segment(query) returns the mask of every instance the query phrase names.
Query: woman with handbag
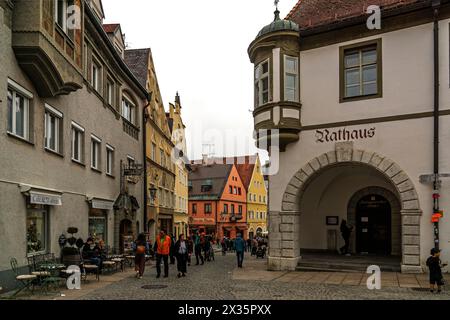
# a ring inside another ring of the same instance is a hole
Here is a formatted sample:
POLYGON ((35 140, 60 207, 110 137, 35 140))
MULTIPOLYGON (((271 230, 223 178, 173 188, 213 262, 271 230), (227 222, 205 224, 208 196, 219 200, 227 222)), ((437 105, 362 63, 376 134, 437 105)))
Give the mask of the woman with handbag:
POLYGON ((183 277, 185 277, 187 272, 187 268, 188 254, 189 256, 188 249, 188 244, 185 240, 183 234, 181 234, 178 241, 176 242, 175 247, 175 253, 174 251, 177 260, 178 278, 183 277))
POLYGON ((135 253, 135 264, 136 278, 141 279, 142 279, 145 270, 146 254, 149 250, 149 248, 148 244, 146 240, 145 234, 141 233, 133 244, 133 249, 135 253))

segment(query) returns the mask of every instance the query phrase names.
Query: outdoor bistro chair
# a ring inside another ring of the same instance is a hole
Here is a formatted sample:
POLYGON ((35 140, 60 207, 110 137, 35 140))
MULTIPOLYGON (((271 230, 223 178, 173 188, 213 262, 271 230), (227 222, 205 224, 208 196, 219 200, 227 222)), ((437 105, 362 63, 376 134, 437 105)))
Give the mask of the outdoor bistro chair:
POLYGON ((23 274, 19 274, 19 272, 18 263, 16 258, 11 258, 10 262, 12 270, 15 273, 16 279, 22 286, 21 288, 16 291, 13 295, 14 296, 18 295, 20 292, 26 289, 30 291, 32 295, 34 292, 34 286, 36 282, 38 276, 30 274, 27 275, 23 274))

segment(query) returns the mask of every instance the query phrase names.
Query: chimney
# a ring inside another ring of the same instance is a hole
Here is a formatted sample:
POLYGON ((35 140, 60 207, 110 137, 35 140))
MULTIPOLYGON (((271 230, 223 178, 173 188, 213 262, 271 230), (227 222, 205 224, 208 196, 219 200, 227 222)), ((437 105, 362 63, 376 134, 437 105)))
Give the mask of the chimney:
POLYGON ((202 157, 202 163, 203 165, 207 165, 208 160, 208 156, 207 154, 203 154, 202 157))

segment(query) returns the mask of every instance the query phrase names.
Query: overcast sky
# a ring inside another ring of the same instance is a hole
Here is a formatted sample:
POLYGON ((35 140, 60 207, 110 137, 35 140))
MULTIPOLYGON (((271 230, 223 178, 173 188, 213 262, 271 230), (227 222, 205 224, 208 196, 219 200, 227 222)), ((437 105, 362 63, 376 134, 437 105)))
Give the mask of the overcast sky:
MULTIPOLYGON (((124 6, 124 0, 103 0, 106 18, 105 23, 121 23, 129 48, 152 48, 156 71, 166 110, 169 102, 173 102, 176 91, 179 91, 183 108, 182 113, 187 130, 188 156, 192 159, 201 157, 202 153, 213 153, 217 156, 230 156, 258 152, 252 139, 253 129, 253 117, 249 110, 253 110, 253 67, 248 57, 247 50, 261 28, 273 21, 274 0, 127 0, 124 6), (214 148, 209 149, 205 144, 215 144, 214 148)), ((285 17, 298 0, 281 0, 279 5, 281 16, 285 17)))

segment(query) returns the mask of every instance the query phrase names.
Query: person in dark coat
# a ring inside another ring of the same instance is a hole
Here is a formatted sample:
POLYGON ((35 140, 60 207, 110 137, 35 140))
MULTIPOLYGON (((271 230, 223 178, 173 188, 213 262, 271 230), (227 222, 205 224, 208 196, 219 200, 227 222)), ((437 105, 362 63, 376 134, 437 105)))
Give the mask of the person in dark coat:
POLYGON ((184 240, 184 236, 185 235, 181 234, 178 241, 176 243, 174 247, 174 252, 177 262, 178 278, 183 277, 185 277, 187 272, 187 268, 188 254, 189 256, 188 249, 188 242, 184 240))
POLYGON ((427 259, 426 264, 429 269, 430 275, 430 289, 431 293, 434 293, 435 287, 436 284, 437 286, 437 294, 441 293, 442 289, 442 287, 444 284, 442 272, 441 268, 446 266, 446 264, 442 264, 441 260, 440 259, 440 250, 433 248, 431 251, 431 256, 427 259))
POLYGON ((204 263, 204 261, 202 253, 202 248, 200 240, 200 236, 198 231, 194 237, 194 246, 196 261, 196 265, 199 265, 199 258, 202 266, 204 263))
POLYGON ((242 268, 243 267, 243 263, 246 246, 246 242, 245 241, 241 236, 241 234, 238 234, 236 239, 234 243, 235 247, 236 254, 237 256, 238 268, 242 268))
POLYGON ((146 238, 145 234, 141 233, 133 244, 133 250, 135 254, 135 268, 136 276, 138 279, 142 279, 145 270, 146 254, 149 250, 149 245, 146 239, 146 238))
POLYGON ((340 231, 345 243, 343 247, 340 248, 340 252, 342 255, 346 255, 349 254, 350 237, 352 232, 352 227, 349 227, 346 220, 342 220, 340 227, 340 231))
POLYGON ((194 252, 194 244, 193 237, 192 235, 188 238, 187 242, 188 246, 188 266, 192 265, 191 264, 191 259, 192 255, 194 252))
POLYGON ((170 236, 171 240, 170 255, 170 264, 175 264, 175 247, 176 239, 174 235, 172 233, 170 236))

